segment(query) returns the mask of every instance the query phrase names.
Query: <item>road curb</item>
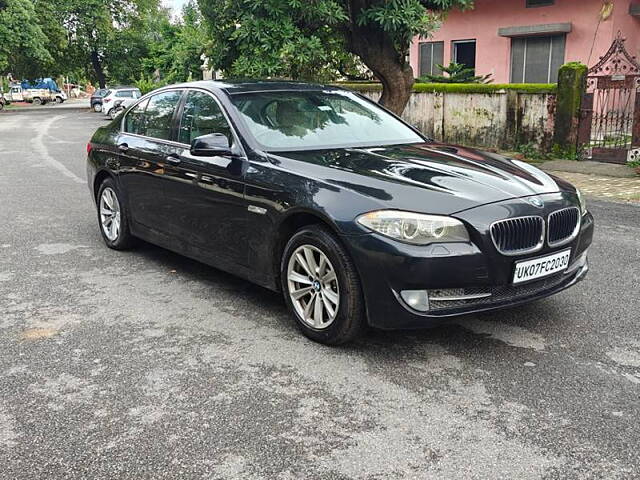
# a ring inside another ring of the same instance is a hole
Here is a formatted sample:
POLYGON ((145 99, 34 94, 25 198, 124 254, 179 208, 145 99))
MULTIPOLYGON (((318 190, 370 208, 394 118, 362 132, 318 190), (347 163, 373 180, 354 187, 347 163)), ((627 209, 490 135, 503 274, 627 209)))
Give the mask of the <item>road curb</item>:
POLYGON ((37 112, 47 112, 56 111, 60 112, 71 111, 85 111, 89 113, 94 111, 88 106, 84 105, 71 105, 69 106, 61 106, 57 107, 55 106, 33 107, 21 107, 18 109, 11 109, 7 110, 6 108, 0 111, 0 116, 16 114, 23 114, 37 112))

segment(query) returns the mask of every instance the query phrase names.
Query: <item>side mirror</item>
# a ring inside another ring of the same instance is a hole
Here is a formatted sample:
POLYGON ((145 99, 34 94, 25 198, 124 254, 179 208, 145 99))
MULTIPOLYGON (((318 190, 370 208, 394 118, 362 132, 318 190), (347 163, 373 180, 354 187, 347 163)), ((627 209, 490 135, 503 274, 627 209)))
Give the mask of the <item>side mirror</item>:
POLYGON ((213 133, 197 137, 191 141, 190 153, 195 156, 201 156, 205 157, 231 155, 232 153, 229 140, 226 135, 219 133, 213 133))

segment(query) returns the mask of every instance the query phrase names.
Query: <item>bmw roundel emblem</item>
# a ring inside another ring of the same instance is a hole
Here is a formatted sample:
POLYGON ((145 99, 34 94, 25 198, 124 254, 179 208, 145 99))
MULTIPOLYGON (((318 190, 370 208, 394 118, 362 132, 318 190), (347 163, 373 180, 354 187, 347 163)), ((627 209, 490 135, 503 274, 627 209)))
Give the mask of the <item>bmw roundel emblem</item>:
POLYGON ((529 202, 534 206, 539 208, 543 208, 544 206, 544 204, 543 200, 538 197, 533 197, 529 199, 529 202))

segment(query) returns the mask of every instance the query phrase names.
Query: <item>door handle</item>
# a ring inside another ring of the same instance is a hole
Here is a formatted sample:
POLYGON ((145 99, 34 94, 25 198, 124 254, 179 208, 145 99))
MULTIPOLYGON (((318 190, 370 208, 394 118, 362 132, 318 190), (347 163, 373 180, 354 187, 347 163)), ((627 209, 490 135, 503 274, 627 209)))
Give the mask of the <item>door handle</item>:
POLYGON ((177 156, 172 154, 165 156, 165 160, 168 164, 176 166, 180 164, 181 163, 181 159, 177 156))
POLYGON ((126 152, 129 148, 128 144, 126 143, 122 143, 118 145, 118 149, 122 152, 126 152))

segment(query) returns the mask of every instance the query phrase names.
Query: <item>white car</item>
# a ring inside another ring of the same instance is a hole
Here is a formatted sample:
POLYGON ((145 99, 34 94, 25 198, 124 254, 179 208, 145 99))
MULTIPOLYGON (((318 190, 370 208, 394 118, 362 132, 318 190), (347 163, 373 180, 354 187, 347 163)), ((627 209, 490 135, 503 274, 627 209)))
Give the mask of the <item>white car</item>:
POLYGON ((107 116, 114 118, 119 112, 124 110, 134 103, 138 99, 142 96, 141 92, 138 88, 132 87, 117 87, 110 89, 106 96, 103 97, 102 102, 102 112, 107 116))

